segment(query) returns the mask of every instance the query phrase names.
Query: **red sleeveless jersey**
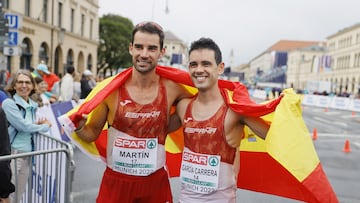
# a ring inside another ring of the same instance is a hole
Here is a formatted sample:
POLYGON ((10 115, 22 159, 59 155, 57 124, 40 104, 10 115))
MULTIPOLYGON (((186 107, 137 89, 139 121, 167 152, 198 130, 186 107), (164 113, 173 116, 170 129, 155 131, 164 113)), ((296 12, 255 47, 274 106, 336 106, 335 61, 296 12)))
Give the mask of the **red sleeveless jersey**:
POLYGON ((183 128, 184 136, 184 141, 185 147, 189 148, 192 152, 214 155, 221 155, 221 161, 226 163, 233 164, 235 156, 236 148, 231 147, 226 141, 225 137, 224 128, 224 122, 226 114, 228 108, 225 103, 218 110, 210 119, 202 121, 196 121, 193 117, 191 112, 194 99, 189 104, 186 110, 184 117, 184 124, 183 128))
POLYGON ((165 144, 165 140, 167 133, 168 113, 168 109, 166 89, 163 81, 160 79, 158 95, 154 101, 148 104, 139 104, 133 100, 132 100, 125 87, 125 85, 121 86, 119 91, 118 104, 114 120, 112 127, 118 130, 126 133, 132 136, 139 138, 153 138, 158 137, 159 144, 165 144))

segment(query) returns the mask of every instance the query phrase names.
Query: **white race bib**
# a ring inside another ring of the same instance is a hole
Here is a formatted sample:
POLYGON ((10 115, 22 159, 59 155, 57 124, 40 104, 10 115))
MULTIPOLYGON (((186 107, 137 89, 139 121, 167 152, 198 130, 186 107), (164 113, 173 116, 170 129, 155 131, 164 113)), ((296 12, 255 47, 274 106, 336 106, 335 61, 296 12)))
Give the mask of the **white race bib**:
POLYGON ((156 170, 158 141, 157 138, 133 138, 129 139, 117 137, 113 143, 112 158, 112 169, 118 172, 130 175, 139 176, 148 176, 156 170))
POLYGON ((198 193, 207 194, 217 190, 219 181, 220 163, 220 155, 210 155, 191 152, 185 149, 183 153, 181 168, 180 175, 182 184, 187 190, 192 191, 198 193))

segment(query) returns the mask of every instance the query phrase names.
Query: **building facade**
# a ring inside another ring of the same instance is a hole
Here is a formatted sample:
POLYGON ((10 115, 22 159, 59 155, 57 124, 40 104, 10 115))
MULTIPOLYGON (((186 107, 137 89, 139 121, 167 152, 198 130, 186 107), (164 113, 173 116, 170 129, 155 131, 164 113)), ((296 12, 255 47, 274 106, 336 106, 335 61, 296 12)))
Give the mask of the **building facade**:
POLYGON ((360 95, 360 23, 351 26, 343 29, 334 34, 327 37, 327 41, 328 55, 330 55, 332 59, 331 64, 331 70, 323 73, 319 75, 319 79, 329 81, 333 84, 335 92, 339 94, 345 93, 352 94, 360 95))
POLYGON ((360 96, 360 24, 355 24, 355 25, 345 28, 327 37, 326 44, 324 47, 320 46, 312 46, 301 49, 294 50, 289 53, 287 76, 287 85, 296 89, 304 90, 308 89, 307 85, 310 81, 318 83, 329 83, 330 87, 328 93, 344 96, 355 95, 360 96))
POLYGON ((166 50, 165 54, 161 60, 160 63, 164 65, 175 67, 182 69, 186 69, 187 67, 188 59, 187 54, 188 56, 188 48, 186 44, 179 38, 176 36, 170 31, 165 31, 164 34, 165 34, 164 43, 164 47, 166 50))
MULTIPOLYGON (((319 61, 325 54, 325 46, 321 44, 315 45, 290 51, 288 54, 287 69, 287 87, 291 87, 297 90, 305 90, 308 86, 309 82, 314 81, 318 81, 318 74, 323 70, 319 68, 319 61)), ((330 93, 331 89, 327 92, 330 93)))
POLYGON ((250 71, 250 75, 244 77, 248 78, 249 83, 255 84, 264 83, 268 84, 269 83, 282 83, 281 86, 285 85, 286 79, 286 74, 288 53, 293 50, 310 46, 319 43, 315 41, 309 41, 287 40, 280 40, 274 44, 262 53, 250 61, 249 65, 250 71))
POLYGON ((66 66, 73 65, 76 71, 82 73, 86 68, 96 73, 99 25, 98 10, 99 9, 98 0, 29 0, 19 1, 3 0, 3 11, 8 20, 9 28, 9 39, 7 44, 0 55, 5 59, 6 69, 13 72, 19 69, 30 69, 30 67, 36 67, 42 60, 46 63, 52 72, 62 75, 66 72, 66 66))

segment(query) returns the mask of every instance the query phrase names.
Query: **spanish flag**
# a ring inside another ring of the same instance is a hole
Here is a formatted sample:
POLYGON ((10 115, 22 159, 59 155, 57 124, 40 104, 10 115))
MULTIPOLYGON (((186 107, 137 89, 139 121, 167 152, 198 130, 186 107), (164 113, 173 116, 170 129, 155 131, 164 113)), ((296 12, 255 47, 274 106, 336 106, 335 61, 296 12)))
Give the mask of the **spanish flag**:
MULTIPOLYGON (((294 93, 291 89, 285 90, 284 95, 278 98, 263 104, 257 104, 250 99, 247 88, 240 83, 220 80, 218 84, 222 94, 229 107, 236 112, 246 116, 261 117, 271 123, 266 139, 262 140, 247 128, 245 130, 245 136, 240 145, 240 171, 238 177, 238 188, 276 195, 311 203, 338 202, 337 198, 323 170, 306 126, 302 118, 300 106, 300 97, 294 93)), ((80 106, 73 109, 64 115, 58 118, 66 133, 77 146, 84 152, 94 158, 105 161, 106 156, 107 131, 106 126, 97 140, 93 143, 84 142, 74 132, 78 122, 82 118, 82 114, 88 114, 92 120, 91 112, 97 105, 113 91, 120 87, 132 73, 132 67, 99 83, 80 106)), ((183 148, 183 138, 181 129, 168 135, 165 145, 167 156, 167 168, 171 177, 179 176, 180 172, 181 153, 183 148)), ((184 86, 189 92, 196 94, 197 92, 188 73, 175 68, 156 66, 156 73, 162 77, 172 80, 184 86)))

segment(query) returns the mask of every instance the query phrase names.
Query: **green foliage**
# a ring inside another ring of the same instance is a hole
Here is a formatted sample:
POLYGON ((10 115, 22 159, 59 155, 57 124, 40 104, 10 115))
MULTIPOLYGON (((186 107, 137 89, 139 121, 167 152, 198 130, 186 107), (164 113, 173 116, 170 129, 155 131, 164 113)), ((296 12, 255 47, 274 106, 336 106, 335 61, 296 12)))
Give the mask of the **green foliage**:
POLYGON ((131 39, 132 30, 134 26, 131 20, 118 15, 109 14, 101 17, 99 24, 99 29, 100 43, 98 49, 98 66, 97 73, 104 69, 111 69, 115 70, 119 68, 126 68, 131 66, 131 57, 128 50, 131 39))

